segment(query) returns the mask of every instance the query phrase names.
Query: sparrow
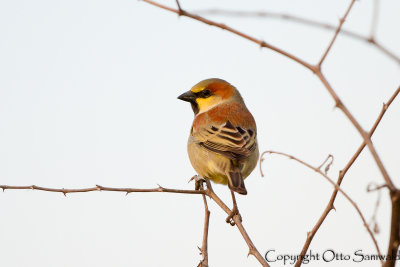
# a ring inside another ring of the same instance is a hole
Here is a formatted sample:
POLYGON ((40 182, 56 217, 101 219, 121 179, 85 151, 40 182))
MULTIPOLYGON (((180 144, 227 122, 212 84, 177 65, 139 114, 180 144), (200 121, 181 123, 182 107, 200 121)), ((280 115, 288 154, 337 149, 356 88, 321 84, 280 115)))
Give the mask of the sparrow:
POLYGON ((226 221, 234 225, 232 219, 235 214, 240 216, 237 205, 234 192, 244 195, 248 194, 244 182, 244 181, 256 167, 259 156, 259 152, 257 142, 257 132, 255 120, 247 108, 239 92, 233 85, 222 79, 213 78, 204 80, 196 84, 188 91, 180 95, 178 99, 189 102, 195 115, 191 128, 187 146, 189 158, 192 165, 195 170, 202 178, 211 180, 216 183, 228 185, 231 192, 233 204, 233 208, 226 221))

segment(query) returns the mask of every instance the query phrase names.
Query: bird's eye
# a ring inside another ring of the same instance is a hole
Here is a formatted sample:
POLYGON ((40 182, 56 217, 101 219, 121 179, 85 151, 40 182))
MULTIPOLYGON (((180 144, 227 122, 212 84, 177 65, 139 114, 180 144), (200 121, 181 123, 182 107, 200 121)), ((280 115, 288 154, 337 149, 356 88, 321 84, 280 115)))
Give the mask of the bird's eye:
POLYGON ((211 94, 210 90, 206 89, 202 91, 201 95, 203 98, 207 98, 207 97, 211 96, 211 94))

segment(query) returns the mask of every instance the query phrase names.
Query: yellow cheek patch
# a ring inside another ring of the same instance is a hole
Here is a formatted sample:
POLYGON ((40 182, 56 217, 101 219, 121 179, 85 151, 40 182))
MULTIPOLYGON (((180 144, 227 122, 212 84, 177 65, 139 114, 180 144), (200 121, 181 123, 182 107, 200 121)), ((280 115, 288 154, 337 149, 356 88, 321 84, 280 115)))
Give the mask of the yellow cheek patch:
POLYGON ((197 98, 196 101, 198 105, 199 109, 200 112, 206 110, 220 102, 220 97, 218 96, 213 95, 213 96, 206 98, 197 98))

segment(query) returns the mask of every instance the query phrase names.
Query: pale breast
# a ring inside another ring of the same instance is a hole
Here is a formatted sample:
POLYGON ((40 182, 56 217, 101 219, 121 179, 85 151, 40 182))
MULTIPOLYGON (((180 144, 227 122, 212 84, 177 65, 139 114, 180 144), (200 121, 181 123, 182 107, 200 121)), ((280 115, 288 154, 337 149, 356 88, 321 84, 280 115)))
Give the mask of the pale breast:
POLYGON ((204 178, 208 178, 217 183, 227 184, 227 178, 225 174, 229 169, 231 164, 229 159, 218 154, 208 150, 196 143, 190 135, 188 142, 188 153, 190 161, 193 167, 198 174, 204 178))

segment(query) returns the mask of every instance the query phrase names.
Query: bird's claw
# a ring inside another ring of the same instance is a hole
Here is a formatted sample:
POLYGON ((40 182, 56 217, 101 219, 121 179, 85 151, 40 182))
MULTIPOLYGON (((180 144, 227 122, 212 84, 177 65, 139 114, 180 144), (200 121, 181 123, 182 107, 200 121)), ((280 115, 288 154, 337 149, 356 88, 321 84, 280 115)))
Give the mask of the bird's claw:
POLYGON ((242 222, 242 218, 237 207, 235 206, 230 213, 226 219, 226 222, 230 224, 231 226, 235 226, 236 224, 233 219, 234 216, 237 215, 238 215, 238 217, 240 221, 241 222, 242 222))
POLYGON ((203 185, 206 181, 204 178, 198 175, 194 175, 189 181, 190 182, 194 180, 195 182, 195 190, 199 190, 204 188, 203 185))

